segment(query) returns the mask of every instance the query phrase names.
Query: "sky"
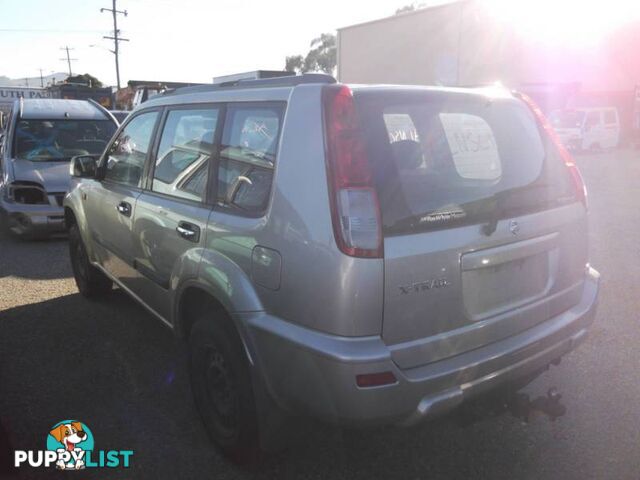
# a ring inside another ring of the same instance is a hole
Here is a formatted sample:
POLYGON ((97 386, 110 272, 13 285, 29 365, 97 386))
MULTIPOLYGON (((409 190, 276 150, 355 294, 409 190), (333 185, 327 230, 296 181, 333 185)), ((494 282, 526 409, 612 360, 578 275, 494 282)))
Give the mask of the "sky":
MULTIPOLYGON (((128 12, 128 16, 118 16, 120 33, 131 41, 121 43, 120 68, 122 86, 129 80, 146 80, 210 82, 212 77, 260 69, 283 70, 286 55, 306 54, 313 39, 326 32, 335 32, 338 28, 390 16, 399 8, 411 3, 434 5, 452 0, 125 0, 117 0, 117 8, 128 12)), ((112 41, 103 39, 103 35, 113 35, 111 12, 100 13, 100 7, 110 8, 112 0, 0 0, 0 75, 12 78, 38 77, 40 68, 45 75, 68 71, 63 46, 72 47, 72 73, 90 73, 109 86, 116 83, 112 41)), ((497 16, 521 32, 554 46, 575 42, 591 49, 614 26, 640 16, 640 0, 481 0, 497 16)))
MULTIPOLYGON (((210 82, 213 76, 223 75, 260 69, 283 69, 286 55, 307 54, 311 40, 322 33, 334 31, 338 28, 391 15, 399 8, 413 1, 406 0, 118 0, 117 8, 128 12, 127 17, 118 16, 120 34, 131 41, 121 43, 120 62, 121 82, 124 86, 128 80, 153 80, 199 82, 210 82)), ((68 70, 66 61, 60 61, 66 54, 60 47, 69 46, 71 50, 73 73, 90 73, 105 83, 116 85, 114 55, 107 50, 113 49, 113 42, 102 39, 102 35, 110 35, 113 28, 111 13, 100 13, 100 7, 111 7, 111 0, 0 0, 0 74, 12 78, 37 77, 41 68, 45 75, 68 70)))

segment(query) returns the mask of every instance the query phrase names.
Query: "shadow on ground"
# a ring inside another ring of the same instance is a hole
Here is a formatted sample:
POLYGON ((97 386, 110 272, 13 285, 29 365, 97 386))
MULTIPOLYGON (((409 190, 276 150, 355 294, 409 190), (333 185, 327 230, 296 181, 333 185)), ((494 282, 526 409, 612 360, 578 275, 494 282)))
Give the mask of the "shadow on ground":
MULTIPOLYGON (((43 449, 50 426, 63 419, 76 418, 88 424, 94 435, 97 449, 131 449, 135 451, 131 470, 86 471, 82 477, 137 478, 350 478, 389 478, 401 472, 404 478, 443 476, 447 478, 477 476, 479 457, 485 466, 491 466, 493 479, 515 477, 528 457, 517 454, 526 450, 527 434, 513 419, 498 419, 502 433, 488 442, 482 424, 463 429, 446 420, 413 430, 381 429, 362 431, 348 431, 309 423, 295 447, 268 460, 256 471, 243 470, 228 464, 212 447, 202 427, 192 402, 187 373, 185 348, 171 332, 119 290, 115 290, 106 301, 90 302, 76 294, 7 310, 0 314, 0 415, 13 449, 43 449), (505 425, 517 426, 509 431, 503 429, 505 425), (512 453, 504 464, 505 451, 512 453)), ((44 478, 55 472, 20 469, 21 478, 44 478)))
POLYGON ((60 236, 35 240, 26 240, 12 237, 0 232, 0 279, 11 276, 28 279, 47 280, 72 277, 68 252, 68 245, 66 237, 60 236))

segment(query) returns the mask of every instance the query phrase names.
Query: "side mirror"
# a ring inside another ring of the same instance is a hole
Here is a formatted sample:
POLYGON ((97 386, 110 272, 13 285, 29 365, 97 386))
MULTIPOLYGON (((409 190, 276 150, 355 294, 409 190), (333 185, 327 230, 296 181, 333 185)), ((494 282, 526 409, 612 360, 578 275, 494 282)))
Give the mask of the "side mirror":
POLYGON ((97 170, 97 160, 96 156, 88 155, 80 155, 72 157, 70 164, 70 174, 72 177, 83 178, 95 178, 97 170))

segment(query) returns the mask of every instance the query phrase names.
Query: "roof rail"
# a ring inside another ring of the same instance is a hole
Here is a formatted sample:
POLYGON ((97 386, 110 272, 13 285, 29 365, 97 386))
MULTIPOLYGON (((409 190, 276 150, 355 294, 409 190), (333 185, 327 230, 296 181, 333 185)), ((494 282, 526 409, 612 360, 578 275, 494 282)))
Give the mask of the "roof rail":
POLYGON ((164 96, 170 95, 194 93, 201 93, 221 90, 234 89, 243 89, 267 87, 284 87, 295 86, 303 84, 332 84, 337 82, 333 76, 325 74, 313 73, 291 76, 287 76, 258 79, 243 79, 215 84, 210 84, 178 88, 166 91, 160 94, 164 96))
POLYGON ((92 104, 97 108, 110 119, 114 120, 117 125, 119 125, 118 121, 109 110, 105 108, 105 107, 95 100, 91 98, 87 98, 88 102, 92 104))

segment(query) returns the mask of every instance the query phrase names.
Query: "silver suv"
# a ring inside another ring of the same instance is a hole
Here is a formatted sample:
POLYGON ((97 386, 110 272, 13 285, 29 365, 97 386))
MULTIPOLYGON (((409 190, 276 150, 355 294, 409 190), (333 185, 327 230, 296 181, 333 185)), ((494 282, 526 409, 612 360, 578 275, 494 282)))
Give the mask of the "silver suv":
POLYGON ((239 460, 263 446, 276 412, 305 414, 344 424, 414 424, 452 409, 469 398, 496 387, 532 379, 582 342, 595 315, 600 276, 588 264, 586 191, 579 172, 536 107, 526 97, 498 89, 458 89, 388 86, 345 86, 322 74, 293 77, 184 88, 155 97, 132 113, 99 160, 77 157, 71 165, 78 182, 64 201, 72 263, 79 291, 88 298, 105 295, 115 282, 175 332, 189 341, 193 393, 207 430, 224 452, 239 460))
POLYGON ((0 135, 0 227, 17 236, 26 237, 40 236, 64 231, 63 200, 69 188, 70 178, 68 166, 71 158, 77 155, 101 154, 119 125, 110 113, 96 102, 60 99, 17 99, 7 120, 5 135, 0 135))

